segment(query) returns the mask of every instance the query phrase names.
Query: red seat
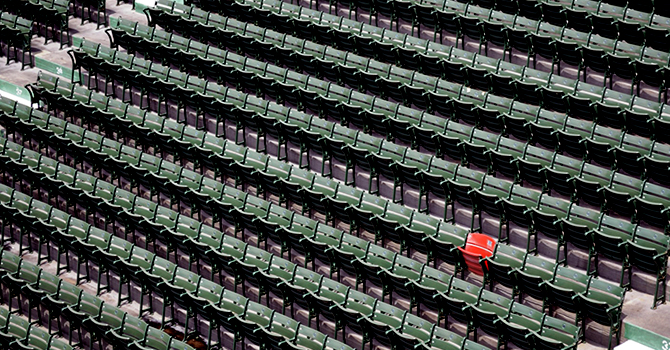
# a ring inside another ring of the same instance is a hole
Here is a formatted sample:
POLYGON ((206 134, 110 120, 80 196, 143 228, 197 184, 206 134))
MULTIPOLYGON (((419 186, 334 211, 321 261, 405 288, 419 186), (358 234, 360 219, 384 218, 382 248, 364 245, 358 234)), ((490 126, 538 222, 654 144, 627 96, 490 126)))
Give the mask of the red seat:
MULTIPOLYGON (((468 269, 475 274, 483 276, 484 272, 483 268, 479 261, 482 258, 488 257, 492 256, 495 249, 496 241, 487 235, 479 233, 470 233, 466 241, 465 248, 457 247, 461 252, 468 269)), ((486 262, 484 267, 488 268, 486 262)))

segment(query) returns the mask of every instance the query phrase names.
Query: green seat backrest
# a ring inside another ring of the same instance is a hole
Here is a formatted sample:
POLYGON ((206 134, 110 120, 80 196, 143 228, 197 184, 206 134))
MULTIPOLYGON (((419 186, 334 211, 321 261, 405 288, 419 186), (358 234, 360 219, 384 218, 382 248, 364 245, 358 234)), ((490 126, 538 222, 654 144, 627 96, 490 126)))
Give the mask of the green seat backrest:
POLYGON ((243 316, 244 320, 252 322, 258 325, 263 328, 267 328, 270 324, 272 318, 275 311, 269 308, 256 303, 249 303, 247 306, 243 316))
POLYGON ((172 280, 176 270, 178 269, 177 265, 168 261, 164 259, 155 259, 149 272, 152 274, 164 279, 168 281, 172 280))
POLYGON ((9 318, 6 333, 20 340, 26 339, 28 337, 31 326, 31 323, 27 322, 29 321, 20 315, 13 314, 9 316, 9 318))
POLYGON ((30 284, 38 282, 41 276, 42 272, 42 268, 39 267, 32 264, 28 264, 26 260, 21 260, 22 263, 17 275, 22 280, 30 284))
POLYGON ((272 332, 280 335, 287 339, 294 339, 297 333, 300 323, 292 318, 284 315, 280 313, 274 313, 268 330, 272 332))
POLYGON ((542 329, 539 333, 540 335, 560 342, 568 346, 575 344, 578 340, 580 332, 580 328, 577 326, 568 322, 549 316, 545 316, 542 325, 542 329))
POLYGON ((11 253, 7 250, 3 249, 0 253, 1 257, 0 262, 0 268, 5 271, 9 273, 14 273, 18 271, 21 265, 23 259, 22 258, 11 253))
POLYGON ((141 341, 145 339, 147 333, 150 328, 146 323, 139 318, 131 316, 127 316, 124 322, 121 330, 121 334, 132 338, 141 341))
POLYGON ((590 282, 585 296, 596 301, 605 302, 610 307, 622 306, 624 300, 626 289, 619 286, 599 278, 593 278, 590 282))
POLYGON ((199 284, 199 280, 203 278, 201 275, 182 269, 177 269, 173 279, 171 282, 172 285, 182 288, 188 292, 197 292, 197 288, 199 284))
POLYGON ((8 309, 3 306, 4 307, 0 307, 0 329, 2 329, 7 325, 10 315, 10 313, 8 309))
POLYGON ((238 294, 228 290, 223 290, 220 305, 222 309, 229 310, 235 315, 243 316, 246 308, 250 301, 246 298, 238 294))
POLYGON ((336 304, 342 304, 346 302, 350 287, 345 286, 329 279, 322 279, 317 295, 321 296, 327 299, 331 300, 336 304))
POLYGON ((552 283, 557 286, 564 288, 568 288, 572 290, 576 293, 582 293, 586 292, 591 276, 571 268, 563 266, 557 266, 552 283))
POLYGON ((311 350, 322 350, 326 345, 326 341, 328 340, 328 336, 324 335, 324 334, 305 327, 301 324, 299 327, 294 341, 297 346, 311 350))
POLYGON ((633 239, 633 243, 637 245, 648 249, 652 249, 659 254, 667 254, 670 247, 670 237, 658 231, 638 226, 635 232, 633 239))
POLYGON ((102 305, 99 317, 99 321, 111 327, 111 329, 116 329, 122 326, 126 317, 127 317, 127 313, 112 305, 107 303, 102 305))
POLYGON ((493 292, 483 289, 482 289, 477 303, 477 307, 482 308, 486 310, 495 312, 498 316, 503 317, 507 315, 507 311, 509 310, 512 304, 512 300, 511 300, 493 292))
POLYGON ((59 277, 46 271, 41 271, 40 278, 35 288, 44 291, 49 294, 56 294, 60 288, 60 286, 63 282, 59 277))
POLYGON ((81 312, 93 318, 97 319, 100 314, 102 306, 104 303, 104 301, 97 297, 93 295, 86 293, 82 293, 81 297, 77 305, 77 309, 81 312))
MULTIPOLYGON (((49 334, 47 331, 39 328, 33 327, 30 331, 27 341, 28 346, 39 349, 52 349, 52 342, 54 335, 49 334)), ((60 342, 60 340, 56 340, 60 342)))
POLYGON ((384 324, 392 329, 396 329, 401 328, 404 322, 407 313, 409 312, 393 306, 387 304, 381 303, 377 303, 373 313, 370 318, 374 321, 380 322, 384 324))
POLYGON ((150 327, 146 333, 145 342, 145 346, 152 349, 161 350, 169 350, 173 339, 174 338, 161 330, 151 327, 150 327))
POLYGON ((497 244, 494 255, 492 258, 492 260, 498 263, 507 265, 513 268, 517 268, 522 267, 525 258, 526 252, 520 249, 504 244, 497 244))

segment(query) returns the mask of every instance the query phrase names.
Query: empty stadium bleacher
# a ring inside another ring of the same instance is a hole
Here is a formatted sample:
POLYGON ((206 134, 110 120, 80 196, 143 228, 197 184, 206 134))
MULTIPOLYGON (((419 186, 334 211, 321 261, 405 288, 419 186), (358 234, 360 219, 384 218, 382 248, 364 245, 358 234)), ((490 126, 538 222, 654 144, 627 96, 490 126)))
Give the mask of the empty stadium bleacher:
POLYGON ((0 40, 9 61, 21 62, 0 69, 0 93, 0 342, 5 348, 254 349, 473 349, 504 348, 541 349, 611 348, 622 341, 627 320, 646 318, 649 329, 667 329, 658 319, 666 310, 668 256, 670 252, 670 153, 667 97, 670 15, 659 1, 519 0, 406 1, 264 0, 132 1, 132 5, 91 0, 26 0, 1 3, 0 40), (487 253, 470 251, 480 237, 487 253), (45 37, 44 43, 31 42, 34 34, 45 37))

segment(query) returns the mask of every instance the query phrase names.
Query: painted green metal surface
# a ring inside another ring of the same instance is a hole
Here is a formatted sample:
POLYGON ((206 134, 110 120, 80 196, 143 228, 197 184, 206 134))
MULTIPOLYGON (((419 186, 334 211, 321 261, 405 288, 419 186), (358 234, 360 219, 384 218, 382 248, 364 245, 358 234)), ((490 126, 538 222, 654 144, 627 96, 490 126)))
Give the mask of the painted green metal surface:
POLYGON ((670 350, 670 338, 663 336, 630 323, 625 322, 625 332, 624 337, 627 339, 632 340, 656 350, 670 350))
MULTIPOLYGON (((70 80, 72 76, 72 71, 71 69, 52 62, 39 57, 35 57, 35 67, 64 78, 70 80)), ((73 37, 73 41, 76 47, 76 42, 73 37)))
POLYGON ((28 90, 22 87, 0 79, 0 91, 5 93, 16 97, 20 99, 25 99, 29 100, 30 96, 28 90))

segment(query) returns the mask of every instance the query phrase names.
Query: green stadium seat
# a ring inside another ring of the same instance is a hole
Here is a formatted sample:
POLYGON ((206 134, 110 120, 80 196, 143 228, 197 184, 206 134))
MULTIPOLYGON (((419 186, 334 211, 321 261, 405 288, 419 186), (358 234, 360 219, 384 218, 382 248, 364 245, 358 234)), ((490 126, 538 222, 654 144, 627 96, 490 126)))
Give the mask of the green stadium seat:
POLYGON ((300 324, 291 318, 278 313, 274 313, 269 327, 263 330, 268 340, 268 349, 283 349, 283 344, 295 338, 298 329, 300 324))
POLYGON ((593 206, 600 207, 605 203, 604 193, 600 189, 607 186, 610 182, 612 172, 597 166, 592 165, 587 163, 583 163, 579 176, 573 177, 576 190, 575 197, 593 206))
POLYGON ((616 343, 620 337, 621 323, 621 316, 624 297, 626 289, 599 279, 591 279, 588 284, 588 288, 585 293, 579 295, 580 304, 584 307, 584 316, 598 323, 610 327, 610 329, 608 349, 612 347, 612 336, 616 335, 616 343))
POLYGON ((636 135, 647 138, 650 138, 653 132, 653 126, 652 119, 650 119, 648 115, 634 111, 629 109, 625 109, 622 113, 624 114, 624 118, 626 122, 626 128, 627 132, 636 135))
POLYGON ((620 286, 625 287, 629 287, 631 278, 631 272, 629 259, 627 250, 628 246, 627 241, 632 238, 637 226, 636 224, 626 222, 622 220, 609 217, 603 216, 599 224, 598 228, 593 230, 594 240, 597 253, 615 261, 621 262, 620 286), (628 269, 628 283, 625 283, 624 276, 628 269))
POLYGON ((411 314, 407 314, 404 321, 405 321, 398 330, 393 330, 392 340, 394 344, 401 344, 402 346, 415 348, 431 340, 437 326, 431 322, 426 321, 417 316, 411 314))
POLYGON ((540 332, 535 333, 534 338, 535 345, 539 348, 549 349, 558 347, 565 348, 574 348, 580 340, 581 328, 573 324, 545 315, 542 324, 542 328, 540 332))
POLYGON ((545 315, 530 307, 514 302, 511 306, 509 314, 506 318, 500 318, 501 327, 504 332, 503 341, 508 342, 510 341, 523 349, 535 348, 533 335, 540 331, 542 326, 542 322, 545 315))
POLYGON ((438 297, 443 309, 441 311, 447 321, 449 316, 457 321, 466 325, 466 336, 469 337, 470 333, 476 330, 476 325, 471 304, 474 305, 477 303, 480 288, 463 280, 454 278, 451 282, 449 292, 445 294, 441 292, 435 296, 438 297))
POLYGON ((546 187, 546 177, 543 170, 545 167, 551 164, 551 159, 553 153, 537 147, 527 144, 522 155, 524 156, 514 159, 519 169, 519 181, 525 181, 533 185, 544 188, 546 187))
POLYGON ((472 229, 477 232, 482 229, 482 221, 481 212, 482 210, 495 217, 500 217, 498 239, 504 241, 509 238, 509 227, 507 222, 507 218, 504 214, 503 205, 501 199, 506 199, 511 191, 512 183, 498 180, 492 177, 485 177, 480 188, 473 188, 469 193, 473 199, 473 216, 476 215, 479 217, 479 229, 472 229), (506 228, 506 235, 502 237, 502 230, 503 224, 506 228))
POLYGON ((374 309, 374 313, 366 318, 369 323, 372 337, 380 343, 386 346, 390 346, 394 345, 394 340, 392 337, 393 330, 397 330, 401 328, 410 312, 386 304, 377 303, 374 309))
POLYGON ((549 191, 554 190, 562 195, 570 197, 574 196, 575 188, 573 178, 574 176, 578 176, 582 166, 582 163, 570 157, 565 156, 555 153, 551 166, 543 168, 544 170, 547 181, 549 191))
POLYGON ((644 185, 643 181, 632 178, 619 173, 615 173, 609 186, 603 188, 604 197, 606 201, 604 207, 608 210, 615 212, 626 217, 631 217, 634 215, 635 209, 633 202, 629 199, 639 194, 641 189, 644 185))
MULTIPOLYGON (((466 77, 466 85, 470 87, 487 91, 490 89, 491 82, 488 71, 485 69, 474 67, 466 66, 464 70, 466 77)), ((467 107, 472 107, 472 103, 466 103, 465 101, 453 100, 458 106, 458 102, 463 108, 457 108, 457 115, 459 114, 458 111, 460 109, 463 115, 473 114, 470 111, 473 109, 467 107)), ((474 124, 474 122, 469 122, 470 124, 474 124)), ((466 121, 470 118, 466 118, 466 121)))
POLYGON ((546 281, 550 281, 553 277, 557 264, 543 258, 535 256, 531 254, 526 254, 524 260, 523 267, 517 270, 520 290, 520 298, 525 294, 542 301, 542 311, 548 306, 549 298, 546 281))
POLYGON ((573 269, 558 265, 555 271, 553 279, 547 283, 547 290, 551 304, 570 312, 576 313, 577 322, 583 318, 583 311, 577 299, 578 295, 586 293, 590 282, 593 277, 579 272, 573 269))
POLYGON ((487 150, 495 148, 498 143, 499 136, 480 130, 474 129, 470 139, 462 141, 461 144, 463 151, 464 160, 466 164, 470 163, 482 168, 489 170, 491 166, 490 163, 489 153, 487 150))
POLYGON ((519 286, 517 272, 523 265, 526 253, 518 249, 510 247, 504 244, 497 244, 493 256, 484 258, 480 262, 485 272, 484 288, 488 282, 493 289, 493 283, 496 282, 512 289, 512 298, 519 294, 519 286), (487 264, 485 269, 484 262, 487 264))
MULTIPOLYGON (((561 71, 560 64, 562 61, 572 66, 577 66, 578 72, 577 76, 579 79, 579 74, 581 73, 584 61, 582 51, 580 50, 581 46, 579 44, 560 39, 555 41, 554 45, 556 46, 556 54, 558 65, 558 70, 561 71)), ((581 24, 585 22, 580 20, 581 24)))
POLYGON ((425 266, 408 257, 397 256, 392 269, 386 272, 392 285, 391 288, 391 297, 393 292, 410 301, 410 311, 416 306, 418 306, 418 302, 412 281, 416 281, 420 279, 422 271, 425 270, 425 266))
MULTIPOLYGON (((441 299, 444 294, 439 293, 447 293, 453 277, 454 276, 435 269, 425 268, 418 282, 413 282, 415 291, 417 294, 418 302, 422 305, 426 306, 429 310, 438 311, 438 319, 436 323, 438 327, 443 317, 446 318, 442 313, 444 309, 441 299)), ((418 313, 420 310, 420 304, 417 308, 418 313)))
POLYGON ((564 130, 556 130, 555 132, 558 139, 558 149, 576 158, 584 158, 587 153, 586 148, 586 144, 582 140, 590 136, 593 125, 585 121, 571 118, 566 120, 566 125, 564 130))
MULTIPOLYGON (((670 224, 670 221, 666 204, 662 204, 657 202, 649 202, 649 197, 661 195, 658 193, 647 193, 643 192, 638 196, 632 197, 635 205, 635 219, 662 230, 663 232, 667 231, 670 224)), ((660 191, 664 191, 663 189, 659 189, 660 191)))
MULTIPOLYGON (((479 293, 478 300, 476 304, 472 306, 472 311, 477 326, 487 334, 494 336, 503 333, 501 321, 500 323, 501 317, 507 316, 508 311, 512 306, 512 301, 498 294, 482 288, 479 293)), ((498 336, 498 343, 502 343, 502 339, 498 336)), ((477 339, 476 334, 475 335, 475 339, 477 339)))
POLYGON ((653 151, 657 150, 661 151, 661 149, 667 150, 670 146, 656 142, 653 147, 652 154, 643 156, 643 159, 646 171, 645 175, 649 178, 654 180, 660 184, 667 185, 670 183, 667 176, 670 176, 670 159, 666 156, 660 154, 667 154, 668 153, 657 152, 659 153, 653 151))
POLYGON ((473 349, 476 347, 481 346, 476 343, 472 341, 472 342, 454 333, 442 328, 436 327, 433 331, 432 335, 430 338, 430 340, 423 343, 420 348, 425 349, 448 349, 452 350, 464 348, 469 349, 473 349))
POLYGON ((631 62, 636 74, 634 81, 632 83, 637 84, 637 95, 640 96, 640 82, 642 81, 653 87, 659 87, 658 96, 660 98, 667 96, 666 85, 668 81, 667 68, 663 67, 659 68, 656 64, 646 61, 638 59, 635 59, 631 62))
POLYGON ((509 198, 502 198, 502 205, 506 218, 516 223, 521 226, 529 228, 527 247, 526 249, 533 252, 537 247, 537 238, 535 234, 535 229, 530 210, 535 209, 538 205, 541 195, 540 191, 535 191, 525 188, 521 185, 518 184, 511 188, 509 198), (535 237, 535 245, 533 249, 530 248, 530 241, 533 236, 535 237))
POLYGON ((498 138, 498 143, 494 149, 489 149, 489 153, 491 158, 492 170, 500 173, 506 176, 511 177, 516 179, 518 176, 518 168, 515 160, 519 157, 523 156, 524 150, 524 144, 505 137, 498 138))
MULTIPOLYGON (((595 270, 591 272, 591 258, 595 256, 595 245, 591 229, 596 228, 603 214, 597 211, 578 206, 573 204, 569 209, 568 216, 560 221, 565 241, 571 243, 580 249, 586 250, 589 255, 586 269, 589 274, 593 273, 598 274, 596 263, 595 270)), ((567 246, 564 245, 564 248, 567 252, 567 246)))
POLYGON ((638 226, 632 239, 628 241, 628 253, 631 264, 646 272, 656 274, 656 286, 655 286, 653 303, 652 307, 656 309, 657 303, 665 303, 665 295, 666 289, 665 282, 667 274, 666 267, 668 258, 666 247, 669 247, 670 239, 666 236, 659 232, 638 226), (661 287, 659 292, 659 285, 661 287))
MULTIPOLYGON (((455 200, 464 205, 472 208, 475 205, 470 194, 471 189, 480 188, 485 178, 484 174, 463 167, 459 167, 453 179, 447 179, 449 188, 454 200, 455 200)), ((470 224, 474 224, 474 215, 472 218, 473 222, 470 224)))

